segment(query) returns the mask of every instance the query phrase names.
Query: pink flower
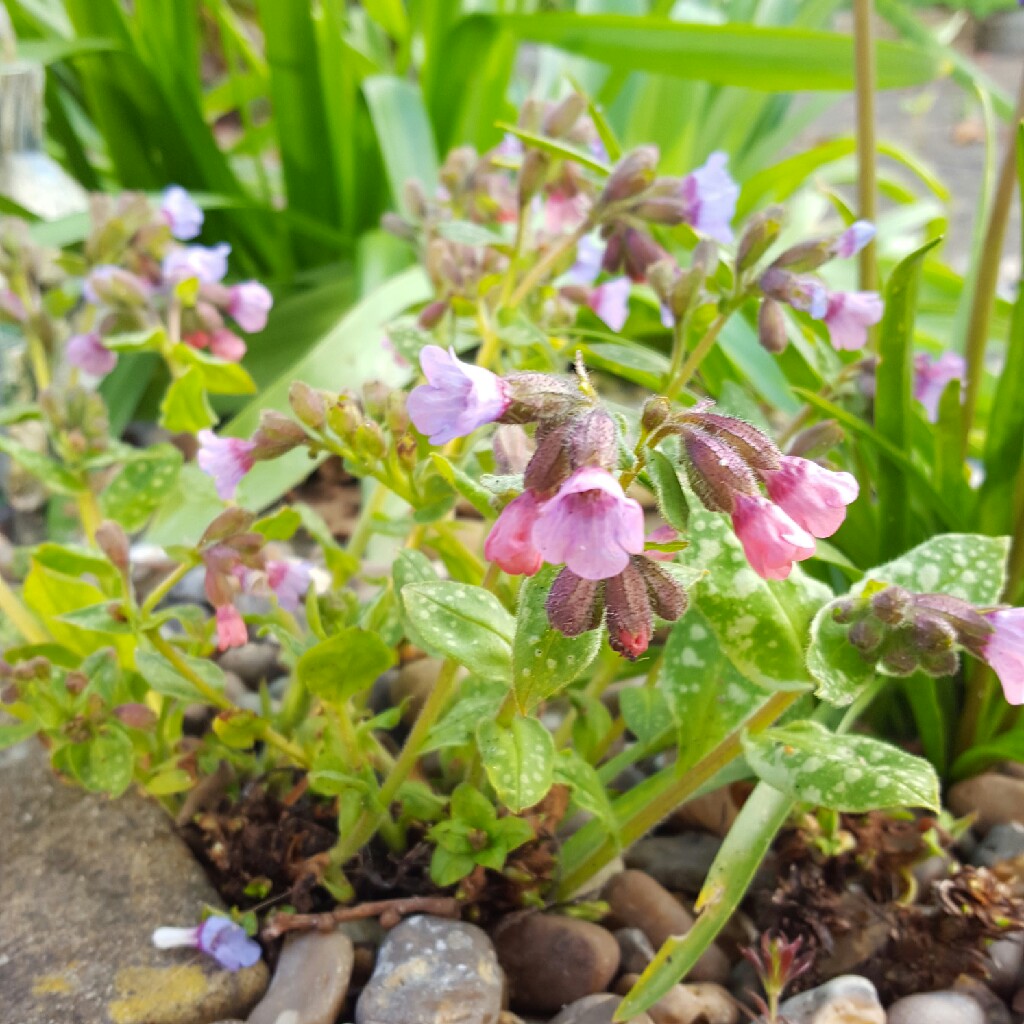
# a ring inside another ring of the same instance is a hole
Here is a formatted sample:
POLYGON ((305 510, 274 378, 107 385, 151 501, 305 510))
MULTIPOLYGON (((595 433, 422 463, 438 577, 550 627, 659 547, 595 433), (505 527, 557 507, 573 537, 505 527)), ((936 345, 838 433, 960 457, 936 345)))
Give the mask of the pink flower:
POLYGON ((862 250, 875 236, 877 230, 871 222, 864 220, 858 220, 849 226, 838 238, 835 243, 834 250, 836 255, 841 258, 849 258, 862 250))
POLYGON ((838 292, 828 295, 828 306, 823 318, 828 328, 832 345, 837 350, 858 350, 864 347, 868 340, 867 328, 880 322, 883 312, 883 303, 881 298, 876 292, 838 292))
POLYGON ((242 338, 227 328, 221 327, 213 331, 209 337, 210 353, 229 362, 240 362, 247 350, 246 344, 242 338))
POLYGON ((195 948, 211 956, 225 969, 233 971, 252 966, 261 958, 261 948, 257 942, 249 937, 241 926, 222 916, 210 916, 197 927, 190 928, 174 927, 160 927, 153 932, 152 943, 159 949, 168 949, 180 947, 190 947, 195 948))
POLYGON ((161 206, 161 214, 170 227, 172 236, 180 240, 189 240, 195 238, 200 232, 204 219, 203 212, 182 187, 173 184, 164 191, 161 206))
POLYGON ((986 639, 982 655, 999 677, 1006 700, 1012 705, 1024 705, 1024 608, 1007 608, 988 613, 985 617, 994 629, 993 633, 986 639))
POLYGON ((956 352, 945 352, 936 359, 924 352, 915 354, 914 367, 914 396, 925 408, 930 421, 935 422, 938 418, 939 403, 948 384, 954 380, 962 380, 966 372, 966 366, 964 358, 956 352))
POLYGON ((117 364, 117 354, 104 346, 98 333, 89 331, 88 333, 75 335, 68 340, 65 351, 65 356, 69 364, 78 368, 91 376, 99 378, 108 375, 117 364))
POLYGON ((859 485, 855 477, 848 473, 827 470, 811 460, 790 456, 782 456, 779 470, 762 472, 770 498, 799 526, 815 537, 825 538, 835 533, 845 519, 846 507, 858 497, 859 485))
POLYGON ((722 243, 732 242, 733 234, 730 223, 734 214, 740 189, 727 171, 728 155, 722 152, 714 152, 708 158, 705 164, 685 177, 682 186, 682 198, 686 208, 685 221, 698 231, 722 243))
POLYGON ((765 579, 784 579, 789 576, 793 562, 811 557, 815 550, 813 537, 795 522, 785 511, 763 496, 736 493, 732 517, 733 527, 744 549, 745 554, 755 572, 765 579))
POLYGON ((229 291, 228 311, 242 329, 249 333, 261 332, 267 324, 267 316, 273 304, 273 297, 265 286, 255 281, 249 281, 232 286, 229 291))
POLYGON ((550 235, 563 235, 575 230, 585 221, 591 206, 591 201, 582 191, 570 196, 564 193, 555 191, 550 194, 544 206, 544 228, 550 235))
POLYGON ((532 531, 533 542, 544 559, 553 564, 565 564, 575 575, 592 580, 604 579, 621 573, 629 562, 629 555, 642 552, 644 545, 643 513, 639 504, 626 496, 616 478, 606 470, 596 467, 585 467, 575 471, 541 510, 532 531))
POLYGON ((164 259, 162 269, 164 278, 173 285, 192 278, 198 279, 201 284, 217 284, 227 275, 227 260, 232 248, 228 243, 220 243, 213 247, 193 246, 174 248, 164 259))
POLYGON ((225 650, 232 647, 242 646, 248 642, 248 634, 244 620, 238 610, 232 604, 227 604, 216 608, 215 619, 219 650, 225 650))
POLYGON ((457 437, 467 435, 476 429, 501 417, 511 402, 505 382, 498 376, 483 368, 460 361, 452 348, 447 352, 438 346, 428 345, 423 348, 420 355, 421 367, 429 383, 416 387, 408 397, 407 408, 415 427, 435 445, 443 444, 457 437))
POLYGON ((281 607, 293 613, 299 610, 312 579, 309 564, 299 559, 289 559, 287 560, 268 560, 266 564, 266 575, 268 584, 274 592, 281 607))
POLYGON ((254 465, 253 454, 255 447, 253 442, 236 438, 220 438, 209 430, 201 430, 197 435, 200 445, 196 460, 200 468, 214 479, 218 494, 222 500, 231 500, 237 486, 254 465))
POLYGON ((621 331, 629 315, 629 298, 631 290, 631 282, 628 277, 622 276, 603 283, 592 290, 588 299, 588 305, 603 322, 612 330, 616 332, 621 331))
POLYGON ((542 557, 533 540, 533 529, 543 505, 533 491, 527 490, 507 504, 492 527, 485 542, 484 553, 486 558, 510 575, 534 575, 542 565, 542 557))

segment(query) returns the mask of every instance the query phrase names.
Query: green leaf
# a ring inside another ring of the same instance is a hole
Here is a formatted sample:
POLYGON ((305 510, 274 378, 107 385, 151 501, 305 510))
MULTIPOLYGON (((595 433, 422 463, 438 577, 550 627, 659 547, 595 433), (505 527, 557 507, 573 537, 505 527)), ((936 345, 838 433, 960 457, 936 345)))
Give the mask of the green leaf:
MULTIPOLYGON (((627 727, 642 745, 648 744, 673 726, 676 721, 673 710, 664 692, 647 686, 623 689, 619 697, 620 707, 623 718, 627 727)), ((671 639, 666 646, 665 662, 672 643, 671 639)), ((699 727, 693 727, 693 735, 700 735, 699 727)), ((688 722, 687 731, 689 736, 691 727, 688 722)))
POLYGON ((430 459, 435 468, 448 484, 452 487, 474 507, 483 516, 488 519, 495 514, 490 493, 460 468, 456 466, 438 452, 430 452, 430 459))
POLYGON ((212 426, 217 420, 207 398, 202 374, 194 365, 169 385, 160 406, 160 425, 171 432, 195 433, 202 429, 212 426))
POLYGON ((514 632, 514 621, 498 600, 484 588, 448 581, 407 584, 400 593, 400 599, 406 616, 416 635, 428 652, 441 657, 451 658, 484 678, 508 681, 512 663, 512 639, 514 632))
POLYGON ((164 328, 160 326, 140 331, 110 335, 103 338, 103 345, 111 351, 121 353, 160 352, 165 344, 167 336, 164 328))
POLYGON ((241 364, 218 358, 184 343, 178 343, 172 350, 171 356, 174 362, 187 365, 197 370, 205 390, 211 393, 229 395, 242 395, 251 394, 256 391, 256 386, 248 372, 241 364))
POLYGON ((950 773, 954 779, 960 779, 978 774, 986 768, 994 764, 1005 761, 1013 761, 1024 763, 1024 729, 1018 728, 975 745, 961 754, 954 762, 950 773))
POLYGON ((4 435, 0 435, 0 452, 16 462, 51 491, 59 494, 74 495, 80 493, 84 488, 83 484, 70 472, 48 456, 33 450, 4 435))
POLYGON ((395 652, 374 633, 353 626, 317 644, 302 655, 297 664, 298 677, 313 694, 332 704, 342 704, 349 698, 371 686, 373 682, 398 661, 395 652))
POLYGON ((174 489, 183 460, 181 452, 172 446, 160 444, 146 449, 143 457, 129 461, 99 496, 103 517, 117 521, 129 532, 141 529, 160 505, 174 489))
POLYGON ((252 525, 252 530, 259 533, 268 541, 283 541, 290 540, 302 525, 302 517, 297 510, 289 506, 283 506, 273 513, 258 520, 252 525))
MULTIPOLYGON (((135 656, 137 670, 149 688, 162 695, 189 702, 207 703, 205 696, 161 654, 145 651, 138 651, 135 656)), ((225 680, 222 670, 210 660, 181 654, 183 661, 209 686, 219 692, 223 691, 225 680)))
POLYGON ((763 781, 800 801, 851 813, 862 813, 879 808, 910 808, 923 807, 938 811, 941 807, 938 779, 930 763, 873 737, 834 733, 817 722, 804 721, 766 730, 753 737, 745 737, 744 748, 748 764, 763 781))
POLYGON ((656 450, 649 453, 647 468, 658 502, 658 506, 667 523, 682 534, 688 530, 689 516, 689 506, 681 486, 676 466, 663 452, 656 450))
POLYGON ((133 632, 131 625, 122 618, 114 615, 110 607, 117 602, 103 602, 105 603, 90 606, 60 615, 60 620, 90 631, 109 634, 133 632))
POLYGON ((92 792, 104 793, 114 797, 122 795, 131 783, 134 763, 134 753, 131 740, 122 729, 107 727, 86 742, 70 744, 57 748, 53 756, 54 766, 74 778, 86 789, 92 792))
POLYGON ((609 795, 601 781, 595 768, 590 764, 574 749, 570 748, 559 751, 554 767, 554 780, 570 787, 576 802, 581 809, 594 815, 608 833, 618 842, 618 821, 609 795))
POLYGON ((33 722, 19 722, 10 724, 0 723, 0 750, 3 750, 35 735, 39 727, 33 722))
POLYGON ((476 866, 476 861, 473 856, 466 853, 453 853, 438 844, 433 851, 429 870, 431 879, 435 885, 442 887, 453 885, 472 872, 476 866))
POLYGON ((503 686, 494 692, 470 697, 462 696, 430 731, 421 752, 425 754, 435 750, 464 746, 473 738, 478 725, 482 720, 493 719, 497 714, 504 700, 506 691, 503 686))
POLYGON ((563 689, 581 675, 594 659, 600 646, 601 630, 596 629, 575 637, 568 637, 549 625, 545 603, 552 584, 559 571, 556 567, 545 566, 535 575, 527 579, 520 591, 512 653, 512 676, 516 700, 521 712, 526 713, 542 701, 563 689))
POLYGON ((536 804, 546 796, 554 780, 555 747, 553 737, 539 720, 517 715, 507 727, 495 721, 483 721, 478 728, 477 737, 482 762, 489 780, 503 803, 515 813, 536 804))
POLYGON ((267 722, 251 711, 242 709, 220 711, 213 721, 212 727, 215 734, 228 748, 244 750, 251 748, 265 733, 268 726, 267 722))

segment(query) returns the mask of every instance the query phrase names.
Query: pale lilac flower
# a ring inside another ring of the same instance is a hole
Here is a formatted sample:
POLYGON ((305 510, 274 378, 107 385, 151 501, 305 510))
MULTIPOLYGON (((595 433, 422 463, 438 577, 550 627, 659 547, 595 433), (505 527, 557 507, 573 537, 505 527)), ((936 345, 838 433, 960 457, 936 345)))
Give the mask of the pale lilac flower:
POLYGON ((629 561, 629 555, 642 553, 644 545, 643 513, 639 503, 626 496, 616 478, 609 472, 598 467, 584 467, 575 471, 561 486, 555 496, 545 503, 534 525, 532 539, 544 559, 553 564, 565 564, 575 574, 585 579, 604 579, 622 573, 629 561))
POLYGON ((220 243, 212 247, 205 247, 196 245, 172 249, 164 259, 162 269, 164 277, 170 284, 176 284, 195 277, 201 284, 217 284, 226 276, 228 267, 227 262, 232 247, 227 243, 220 243))
POLYGON ((229 362, 240 362, 248 349, 244 340, 228 328, 221 327, 213 331, 209 338, 210 353, 229 362))
POLYGON ((533 540, 532 532, 543 503, 531 490, 527 490, 507 504, 493 525, 485 542, 484 553, 486 558, 508 574, 533 576, 539 569, 543 559, 533 540))
POLYGON ((562 278, 563 284, 587 286, 592 285, 600 273, 605 250, 605 243, 596 235, 592 233, 582 237, 577 244, 575 262, 562 278))
POLYGON ((408 412, 418 431, 428 436, 432 444, 441 445, 457 437, 467 435, 476 429, 501 417, 512 402, 505 383, 501 378, 484 368, 458 360, 453 348, 446 351, 438 346, 428 345, 421 350, 420 363, 428 383, 417 387, 410 394, 407 403, 408 412))
POLYGON ((253 454, 256 445, 251 441, 229 437, 221 438, 209 430, 200 430, 197 435, 200 445, 196 460, 200 468, 214 479, 218 495, 223 500, 230 500, 233 496, 237 486, 254 465, 253 454))
POLYGON ((592 289, 588 298, 588 305, 595 313, 612 331, 620 332, 629 316, 629 298, 631 290, 631 280, 624 275, 603 283, 592 289))
POLYGON ((229 314, 246 332, 253 333, 263 330, 267 322, 267 316, 273 304, 273 297, 265 286, 255 281, 248 281, 232 286, 229 290, 230 297, 228 307, 229 314))
POLYGON ((232 604, 227 604, 216 608, 215 619, 219 650, 224 650, 245 645, 248 641, 248 632, 240 612, 232 604))
POLYGON ((277 598, 279 604, 285 611, 296 612, 302 606, 303 600, 312 580, 310 564, 300 559, 288 559, 286 560, 268 560, 265 567, 267 581, 277 598))
POLYGON ((253 966, 261 957, 261 949, 258 943, 249 937, 241 926, 223 916, 211 916, 196 927, 160 927, 153 932, 152 941, 158 950, 185 947, 195 948, 212 957, 225 969, 233 972, 253 966))
POLYGON ((914 396, 925 408, 930 421, 935 422, 938 418, 940 400, 948 384, 954 380, 963 380, 966 372, 966 364, 963 356, 953 352, 945 352, 937 358, 922 352, 915 354, 914 365, 914 396))
POLYGON ((762 472, 770 498, 799 526, 815 537, 823 538, 831 536, 838 530, 845 518, 847 506, 857 498, 860 486, 854 476, 845 472, 833 472, 808 459, 791 456, 782 456, 779 470, 762 472))
POLYGON ((826 317, 829 311, 829 294, 823 283, 817 278, 807 275, 792 275, 791 289, 786 301, 795 309, 806 312, 814 319, 822 319, 826 317))
POLYGON ((521 159, 524 154, 524 146, 522 140, 517 136, 509 132, 505 132, 502 140, 495 149, 496 155, 509 160, 517 159, 521 159))
POLYGON ((881 320, 883 313, 883 301, 876 292, 838 292, 829 294, 827 310, 822 318, 828 328, 831 342, 835 349, 851 351, 863 348, 868 341, 868 328, 881 320))
POLYGON ((756 573, 764 579, 786 579, 790 574, 793 562, 811 557, 815 550, 813 537, 795 522, 785 511, 763 496, 736 493, 732 517, 733 527, 742 545, 748 561, 756 573))
POLYGON ((194 239, 200 232, 205 218, 203 212, 184 188, 173 184, 164 191, 161 206, 161 213, 170 227, 172 235, 177 239, 182 241, 194 239))
POLYGON ((875 236, 877 230, 871 222, 864 220, 858 220, 849 226, 837 239, 834 248, 835 254, 842 258, 849 258, 861 251, 875 236))
POLYGON ((65 358, 69 364, 96 378, 104 377, 112 371, 117 363, 117 354, 104 346, 97 331, 74 335, 68 340, 65 351, 65 358))
POLYGON ((1007 608, 988 613, 985 617, 994 630, 984 642, 983 657, 996 673, 1001 683, 1006 700, 1013 705, 1024 705, 1024 608, 1007 608))
POLYGON ((696 230, 722 243, 730 243, 734 237, 730 224, 734 216, 740 188, 727 172, 728 156, 725 152, 714 152, 708 158, 704 165, 686 176, 682 184, 682 198, 686 207, 685 221, 696 230))

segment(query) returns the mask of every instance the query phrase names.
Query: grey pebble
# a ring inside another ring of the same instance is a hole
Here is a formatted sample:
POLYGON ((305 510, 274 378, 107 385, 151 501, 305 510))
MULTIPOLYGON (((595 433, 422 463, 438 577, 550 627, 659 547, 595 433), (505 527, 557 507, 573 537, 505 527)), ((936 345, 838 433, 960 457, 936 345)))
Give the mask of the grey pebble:
POLYGON ((936 991, 938 992, 916 994, 902 998, 893 1003, 888 1012, 888 1024, 986 1024, 985 1014, 979 1004, 971 997, 961 993, 952 991, 936 991))

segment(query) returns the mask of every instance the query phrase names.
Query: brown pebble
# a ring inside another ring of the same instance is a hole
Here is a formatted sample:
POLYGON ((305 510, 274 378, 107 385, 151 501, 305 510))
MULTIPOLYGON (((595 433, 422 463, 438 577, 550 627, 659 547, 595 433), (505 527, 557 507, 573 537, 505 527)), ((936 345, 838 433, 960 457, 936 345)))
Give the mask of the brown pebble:
MULTIPOLYGON (((613 1024, 613 1017, 621 1002, 621 998, 608 994, 594 994, 582 998, 567 1006, 555 1017, 551 1020, 549 1024, 613 1024)), ((627 1024, 654 1024, 648 1014, 642 1013, 631 1018, 627 1024)))
POLYGON ((995 825, 1016 821, 1024 823, 1024 779, 1014 778, 993 772, 984 774, 960 782, 951 787, 947 794, 947 804, 954 814, 961 816, 974 812, 977 816, 975 826, 982 835, 995 825))

